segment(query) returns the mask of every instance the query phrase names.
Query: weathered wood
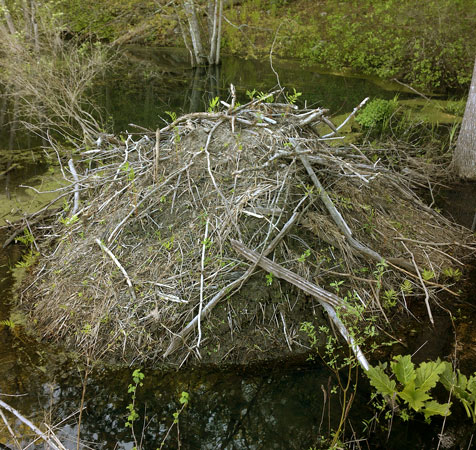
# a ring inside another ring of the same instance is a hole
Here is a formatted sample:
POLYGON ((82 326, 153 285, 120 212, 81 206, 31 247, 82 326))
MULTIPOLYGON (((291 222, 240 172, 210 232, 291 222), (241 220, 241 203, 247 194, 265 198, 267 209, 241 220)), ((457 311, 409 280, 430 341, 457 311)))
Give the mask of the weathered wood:
POLYGON ((305 292, 317 298, 322 302, 324 302, 334 307, 346 308, 345 303, 337 296, 327 291, 308 281, 291 271, 263 256, 253 250, 249 249, 240 242, 231 239, 231 244, 234 250, 242 256, 276 276, 289 282, 305 292))
MULTIPOLYGON (((414 273, 415 269, 414 266, 407 261, 400 258, 385 258, 377 252, 363 244, 352 236, 352 232, 340 213, 335 206, 333 202, 320 182, 311 166, 308 157, 304 154, 300 153, 299 157, 310 177, 317 189, 317 192, 335 223, 344 236, 349 245, 358 253, 377 262, 384 260, 387 260, 397 266, 402 267, 414 273)), ((302 150, 301 145, 295 145, 296 150, 302 150)))
POLYGON ((134 302, 136 301, 136 297, 133 285, 132 284, 131 280, 127 272, 112 252, 105 246, 103 242, 96 238, 95 241, 106 254, 111 258, 114 263, 120 270, 126 280, 127 284, 128 285, 130 294, 134 302))
POLYGON ((79 178, 76 169, 75 170, 73 159, 68 160, 68 165, 74 180, 74 200, 73 209, 70 216, 74 216, 77 212, 79 208, 79 178))
POLYGON ((0 399, 0 407, 5 409, 16 416, 18 419, 35 433, 47 444, 54 450, 67 450, 59 441, 53 442, 52 438, 48 436, 44 433, 29 420, 26 418, 15 409, 0 399))
POLYGON ((475 61, 470 89, 467 101, 462 123, 453 157, 453 164, 458 176, 470 180, 476 180, 476 58, 475 61))
POLYGON ((281 278, 291 283, 307 293, 315 297, 321 304, 328 314, 334 324, 352 349, 358 361, 365 370, 369 369, 369 364, 362 352, 359 346, 355 343, 354 339, 348 332, 345 326, 337 315, 334 306, 344 310, 347 308, 343 300, 337 296, 313 284, 291 271, 248 248, 241 243, 235 240, 231 240, 231 244, 235 251, 250 261, 268 271, 272 272, 274 276, 281 278))

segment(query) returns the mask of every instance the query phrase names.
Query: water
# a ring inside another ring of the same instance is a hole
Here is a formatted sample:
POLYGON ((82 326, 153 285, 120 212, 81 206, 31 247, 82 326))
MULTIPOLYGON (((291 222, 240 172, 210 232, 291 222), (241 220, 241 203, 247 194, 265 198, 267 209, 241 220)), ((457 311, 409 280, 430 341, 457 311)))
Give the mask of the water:
MULTIPOLYGON (((318 364, 279 362, 274 365, 243 368, 188 370, 177 372, 145 371, 144 386, 139 389, 136 404, 140 418, 137 422, 136 435, 146 449, 158 448, 173 421, 173 413, 180 408, 179 398, 182 391, 190 393, 190 403, 180 417, 179 434, 174 426, 164 448, 177 448, 180 442, 183 449, 259 449, 304 449, 316 444, 317 436, 328 433, 338 422, 341 410, 335 394, 329 406, 329 370, 318 364)), ((229 83, 235 83, 240 102, 247 101, 246 90, 268 91, 278 84, 267 58, 259 62, 224 57, 222 67, 208 70, 190 70, 183 51, 152 51, 141 48, 128 48, 116 73, 106 75, 93 93, 117 132, 133 131, 130 122, 153 130, 162 124, 168 110, 180 113, 206 109, 210 99, 216 96, 227 100, 229 83)), ((84 371, 59 350, 37 342, 25 334, 24 328, 3 326, 0 330, 0 392, 19 396, 2 398, 37 423, 65 421, 58 426, 57 433, 69 449, 74 447, 84 371)), ((80 438, 96 449, 130 449, 133 445, 130 428, 124 427, 131 395, 127 392, 132 370, 107 368, 93 371, 89 376, 80 438)), ((18 130, 12 133, 5 119, 0 138, 0 147, 11 149, 0 158, 0 173, 14 163, 21 165, 0 178, 1 220, 19 218, 20 208, 34 210, 52 198, 39 199, 17 185, 27 183, 45 189, 60 178, 48 159, 39 156, 38 150, 11 152, 15 148, 30 148, 40 143, 18 130)), ((296 62, 273 61, 282 85, 303 93, 298 101, 328 108, 333 115, 347 113, 366 96, 392 98, 401 87, 376 80, 323 74, 314 69, 302 70, 296 62)), ((14 279, 9 269, 20 258, 20 248, 13 245, 0 252, 0 321, 10 318, 14 279)), ((427 425, 417 424, 395 429, 397 448, 425 448, 420 435, 427 425)), ((351 422, 357 431, 361 428, 363 419, 371 417, 367 393, 360 390, 351 413, 351 422)), ((25 445, 32 440, 30 431, 12 420, 12 425, 23 438, 20 444, 25 445)), ((12 445, 7 430, 0 421, 0 443, 12 445)), ((383 446, 392 449, 392 442, 383 446)), ((0 234, 1 244, 6 236, 0 234)))
MULTIPOLYGON (((266 92, 278 88, 278 80, 270 65, 269 57, 259 61, 224 56, 222 66, 206 69, 190 69, 186 52, 181 49, 171 50, 152 50, 139 47, 131 47, 126 50, 127 58, 122 58, 119 70, 107 76, 97 91, 99 103, 113 119, 115 131, 134 130, 127 124, 134 123, 153 130, 164 125, 162 118, 171 121, 166 111, 185 113, 207 109, 211 99, 217 96, 225 100, 229 99, 229 89, 231 82, 235 85, 239 102, 249 101, 246 91, 266 92)), ((298 103, 328 108, 332 116, 349 112, 366 97, 391 99, 398 93, 403 98, 413 98, 410 94, 403 92, 398 84, 370 78, 346 77, 319 72, 317 68, 302 69, 297 61, 278 61, 273 61, 273 66, 279 77, 280 85, 292 94, 295 90, 302 93, 298 103)))

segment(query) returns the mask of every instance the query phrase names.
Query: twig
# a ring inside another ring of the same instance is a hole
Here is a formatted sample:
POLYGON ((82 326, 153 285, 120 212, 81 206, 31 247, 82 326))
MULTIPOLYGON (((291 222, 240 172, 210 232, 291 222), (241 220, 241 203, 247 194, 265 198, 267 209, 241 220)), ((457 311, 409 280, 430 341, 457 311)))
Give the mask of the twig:
POLYGON ((425 302, 430 321, 434 327, 434 322, 429 302, 429 293, 424 281, 422 277, 419 269, 417 265, 413 254, 403 242, 402 243, 403 247, 405 248, 410 255, 416 272, 420 281, 422 287, 423 287, 425 294, 425 302))
POLYGON ((16 446, 19 450, 22 450, 22 448, 17 439, 4 414, 2 409, 0 409, 0 416, 4 422, 9 432, 13 439, 16 446))
POLYGON ((112 260, 115 264, 120 270, 124 276, 128 285, 131 296, 132 297, 134 301, 136 301, 136 297, 132 283, 129 276, 124 268, 117 259, 114 255, 100 240, 96 238, 95 241, 100 247, 112 260))
POLYGON ((7 169, 2 172, 0 172, 0 177, 2 177, 18 167, 20 167, 20 164, 16 163, 12 163, 7 169))
POLYGON ((67 450, 61 443, 56 444, 44 433, 29 420, 26 418, 18 411, 0 399, 0 406, 15 415, 21 422, 27 426, 33 431, 42 439, 55 450, 67 450))
POLYGON ((161 129, 157 128, 156 133, 155 155, 154 168, 154 173, 153 177, 154 183, 157 183, 158 177, 159 163, 159 159, 160 139, 160 130, 161 129))
POLYGON ((201 270, 200 277, 200 297, 198 319, 198 337, 196 347, 199 348, 201 340, 202 333, 201 332, 201 323, 200 318, 202 313, 203 305, 203 295, 204 281, 204 277, 205 257, 207 244, 209 223, 209 218, 207 217, 205 229, 204 238, 202 244, 201 270))
POLYGON ((344 121, 334 130, 330 133, 324 136, 321 137, 323 138, 328 138, 336 134, 339 130, 345 126, 348 122, 366 103, 369 99, 369 97, 367 97, 356 107, 354 109, 344 121))
POLYGON ((281 27, 285 22, 281 22, 278 27, 275 33, 275 34, 271 47, 270 51, 269 56, 270 65, 271 69, 275 75, 276 76, 277 84, 282 91, 282 87, 280 83, 280 80, 278 72, 275 69, 273 65, 273 53, 277 38, 281 27))
POLYGON ((395 78, 393 78, 392 81, 394 81, 403 86, 407 88, 416 94, 428 101, 431 101, 431 99, 411 86, 403 82, 402 82, 395 78))
POLYGON ((74 216, 77 212, 79 208, 79 178, 77 173, 75 169, 73 159, 68 160, 68 165, 70 169, 72 175, 75 182, 74 187, 74 203, 73 208, 70 216, 74 216))

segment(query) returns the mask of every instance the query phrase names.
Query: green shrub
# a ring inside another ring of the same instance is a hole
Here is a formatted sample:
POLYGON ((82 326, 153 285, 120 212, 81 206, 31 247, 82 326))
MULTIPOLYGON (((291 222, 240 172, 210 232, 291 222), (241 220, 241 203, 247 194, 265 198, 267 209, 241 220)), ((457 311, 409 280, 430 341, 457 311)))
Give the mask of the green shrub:
POLYGON ((396 98, 391 100, 375 99, 369 102, 356 117, 356 121, 364 128, 382 130, 386 128, 389 120, 398 108, 398 102, 396 98))

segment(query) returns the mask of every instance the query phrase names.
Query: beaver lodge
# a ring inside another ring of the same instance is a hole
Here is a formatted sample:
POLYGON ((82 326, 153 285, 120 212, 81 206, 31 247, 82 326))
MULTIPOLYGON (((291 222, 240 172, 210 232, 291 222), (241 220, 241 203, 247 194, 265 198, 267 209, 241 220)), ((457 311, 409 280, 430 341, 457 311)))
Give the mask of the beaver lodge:
POLYGON ((110 136, 99 139, 95 147, 84 149, 61 168, 68 185, 59 193, 66 206, 56 211, 39 211, 15 226, 14 237, 30 228, 40 255, 23 284, 18 306, 29 314, 40 336, 93 358, 109 362, 152 365, 164 362, 178 365, 198 359, 210 363, 240 363, 286 357, 309 352, 309 336, 301 330, 303 321, 313 323, 316 328, 331 321, 333 330, 346 339, 364 367, 370 344, 364 338, 376 339, 372 330, 385 330, 392 336, 392 323, 417 315, 431 326, 435 309, 448 308, 459 293, 456 284, 465 261, 476 249, 472 233, 445 218, 418 196, 443 170, 420 159, 415 149, 357 147, 344 143, 323 109, 299 109, 279 90, 238 107, 232 94, 229 104, 221 101, 221 110, 184 115, 158 131, 129 134, 124 141, 110 136))

